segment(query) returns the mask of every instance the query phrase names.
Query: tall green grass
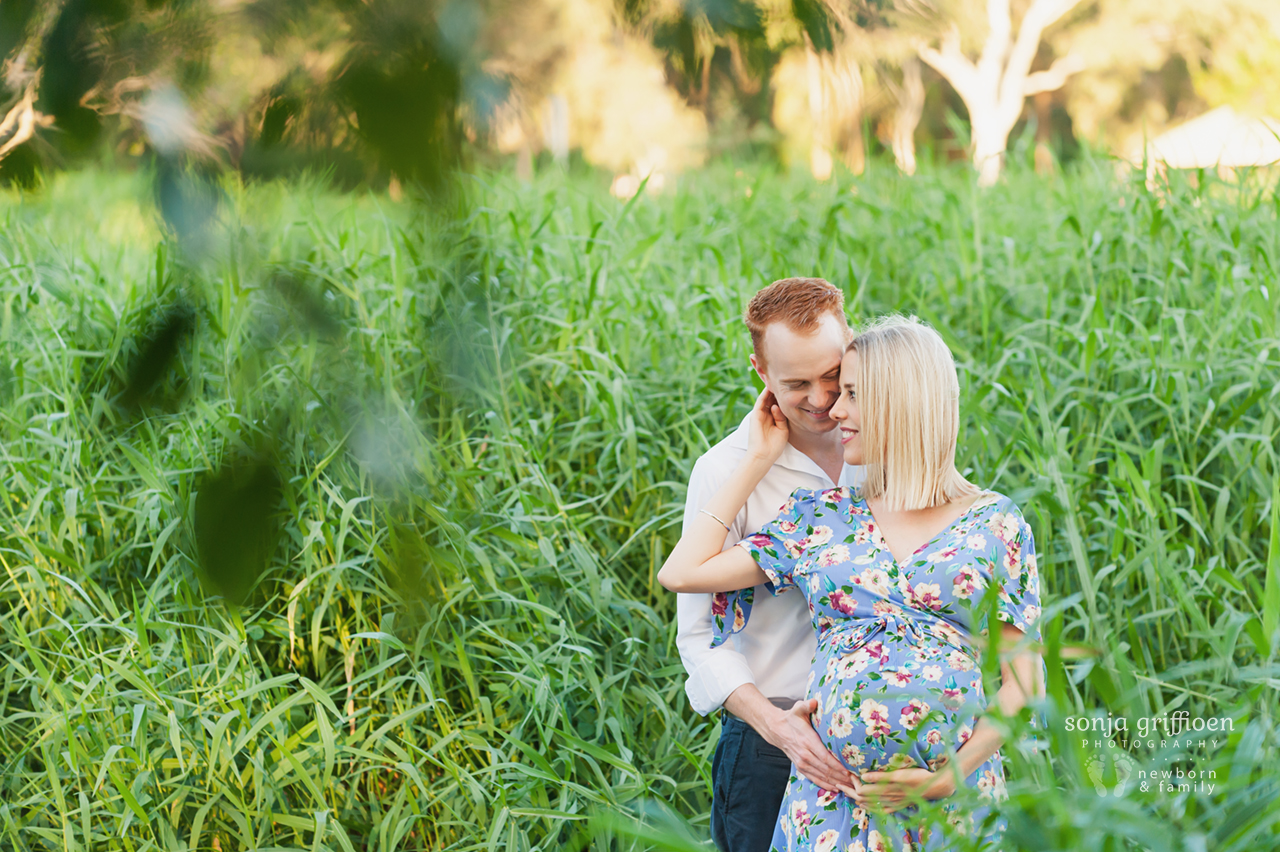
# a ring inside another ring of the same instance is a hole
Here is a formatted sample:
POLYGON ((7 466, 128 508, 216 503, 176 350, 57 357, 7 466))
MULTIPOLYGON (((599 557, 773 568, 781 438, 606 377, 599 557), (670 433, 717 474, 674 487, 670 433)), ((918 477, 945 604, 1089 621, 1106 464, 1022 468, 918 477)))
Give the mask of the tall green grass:
POLYGON ((705 838, 716 721, 691 713, 674 644, 674 601, 653 578, 678 533, 684 482, 694 459, 736 424, 754 396, 739 311, 754 290, 787 274, 822 275, 842 286, 853 318, 894 310, 917 313, 940 328, 962 365, 962 464, 976 481, 1012 495, 1033 523, 1044 581, 1052 697, 1048 762, 1018 756, 1007 809, 1018 845, 1039 849, 1253 849, 1280 846, 1277 627, 1280 610, 1277 438, 1279 203, 1255 177, 1230 186, 1205 176, 1153 190, 1101 162, 1049 180, 1018 173, 983 193, 959 170, 902 179, 879 167, 852 183, 819 185, 755 168, 722 166, 682 178, 676 191, 620 204, 600 176, 545 174, 528 186, 494 173, 470 178, 470 208, 459 222, 373 196, 337 196, 314 184, 229 185, 210 257, 190 259, 160 235, 142 178, 91 173, 60 176, 38 196, 4 199, 0 235, 0 404, 2 408, 0 579, 0 844, 17 849, 560 849, 705 838), (237 609, 205 593, 198 582, 192 511, 202 472, 266 448, 283 472, 282 539, 250 599, 237 609), (1213 792, 1097 794, 1082 767, 1093 749, 1065 730, 1064 717, 1105 711, 1135 719, 1179 710, 1233 719, 1233 733, 1206 748, 1131 747, 1141 768, 1177 764, 1217 772, 1213 792), (179 299, 196 306, 197 326, 148 403, 132 412, 113 403, 156 316, 179 299), (338 323, 328 337, 268 284, 286 267, 338 323), (691 834, 595 823, 594 814, 650 813, 656 799, 691 821, 691 834), (1095 655, 1059 658, 1060 646, 1087 646, 1095 655))

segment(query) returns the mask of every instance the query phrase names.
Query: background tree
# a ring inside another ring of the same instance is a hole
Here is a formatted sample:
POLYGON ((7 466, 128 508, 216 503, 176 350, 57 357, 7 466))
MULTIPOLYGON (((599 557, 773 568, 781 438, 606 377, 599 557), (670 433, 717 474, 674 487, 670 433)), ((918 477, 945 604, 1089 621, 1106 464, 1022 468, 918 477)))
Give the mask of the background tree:
POLYGON ((1025 6, 1015 36, 1011 0, 984 0, 985 28, 977 58, 970 58, 981 27, 976 25, 974 7, 961 7, 948 14, 924 0, 910 0, 902 5, 903 10, 932 24, 939 34, 919 40, 918 56, 944 77, 961 97, 969 113, 972 155, 981 186, 993 184, 999 177, 1010 133, 1021 115, 1027 96, 1060 88, 1071 74, 1083 68, 1083 60, 1076 54, 1061 56, 1047 70, 1032 72, 1044 33, 1082 0, 1034 0, 1025 6))

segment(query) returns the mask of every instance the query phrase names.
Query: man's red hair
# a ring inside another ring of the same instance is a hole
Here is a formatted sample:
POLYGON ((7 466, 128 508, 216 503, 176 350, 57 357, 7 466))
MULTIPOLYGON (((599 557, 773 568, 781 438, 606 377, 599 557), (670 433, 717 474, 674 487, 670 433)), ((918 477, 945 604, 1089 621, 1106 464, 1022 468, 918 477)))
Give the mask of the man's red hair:
POLYGON ((745 309, 743 319, 751 334, 753 350, 763 370, 764 365, 763 340, 766 325, 782 321, 793 333, 808 334, 815 330, 824 314, 832 314, 847 327, 847 319, 844 313, 844 293, 823 278, 792 277, 778 280, 756 293, 745 309))

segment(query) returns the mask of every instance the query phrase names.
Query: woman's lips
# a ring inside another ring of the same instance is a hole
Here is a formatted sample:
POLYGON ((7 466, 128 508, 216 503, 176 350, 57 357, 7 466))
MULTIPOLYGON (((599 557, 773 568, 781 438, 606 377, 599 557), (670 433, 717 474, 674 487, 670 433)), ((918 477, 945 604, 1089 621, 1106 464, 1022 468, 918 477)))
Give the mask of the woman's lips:
POLYGON ((858 430, 841 429, 842 434, 841 441, 842 445, 850 441, 858 434, 858 430))

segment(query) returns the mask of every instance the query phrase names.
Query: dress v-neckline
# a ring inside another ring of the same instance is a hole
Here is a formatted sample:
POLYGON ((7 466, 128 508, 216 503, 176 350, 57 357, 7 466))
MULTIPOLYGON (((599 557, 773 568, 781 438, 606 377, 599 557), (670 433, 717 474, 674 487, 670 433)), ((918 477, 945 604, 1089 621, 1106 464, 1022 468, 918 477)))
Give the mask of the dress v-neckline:
MULTIPOLYGON (((907 556, 906 561, 910 562, 912 558, 928 548, 952 529, 977 508, 991 504, 994 500, 983 499, 996 496, 996 492, 984 489, 973 502, 963 512, 926 542, 907 556)), ((884 545, 884 549, 888 554, 894 565, 900 572, 904 569, 904 565, 893 553, 881 530, 879 536, 884 545)), ((879 530, 881 528, 865 497, 859 495, 858 499, 879 530)))

